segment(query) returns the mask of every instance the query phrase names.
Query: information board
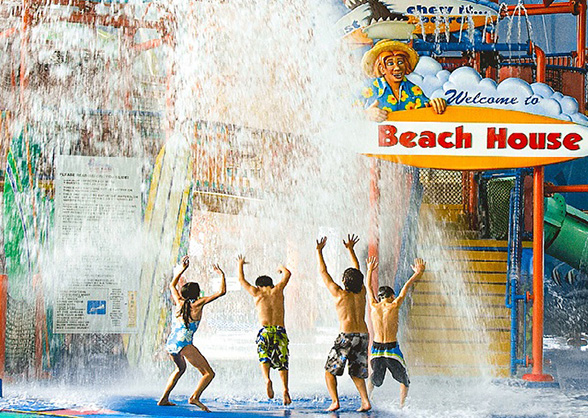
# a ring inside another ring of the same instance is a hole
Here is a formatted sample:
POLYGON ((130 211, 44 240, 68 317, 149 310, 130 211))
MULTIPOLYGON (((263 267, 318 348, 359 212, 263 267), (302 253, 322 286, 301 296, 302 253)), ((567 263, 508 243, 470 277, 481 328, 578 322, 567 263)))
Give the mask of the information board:
POLYGON ((141 237, 141 159, 108 157, 59 156, 56 162, 55 187, 55 239, 53 276, 54 288, 54 333, 126 333, 135 332, 137 325, 137 294, 143 249, 141 237))

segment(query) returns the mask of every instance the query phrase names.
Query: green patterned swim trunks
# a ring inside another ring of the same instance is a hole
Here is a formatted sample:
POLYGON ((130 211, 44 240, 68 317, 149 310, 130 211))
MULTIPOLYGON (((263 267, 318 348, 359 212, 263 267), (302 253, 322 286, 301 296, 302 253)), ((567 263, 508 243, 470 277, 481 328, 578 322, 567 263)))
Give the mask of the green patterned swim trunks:
POLYGON ((264 326, 259 332, 257 336, 256 342, 258 346, 258 351, 259 361, 263 363, 270 363, 270 367, 279 370, 288 370, 288 362, 289 356, 288 345, 289 341, 284 327, 280 326, 264 326))

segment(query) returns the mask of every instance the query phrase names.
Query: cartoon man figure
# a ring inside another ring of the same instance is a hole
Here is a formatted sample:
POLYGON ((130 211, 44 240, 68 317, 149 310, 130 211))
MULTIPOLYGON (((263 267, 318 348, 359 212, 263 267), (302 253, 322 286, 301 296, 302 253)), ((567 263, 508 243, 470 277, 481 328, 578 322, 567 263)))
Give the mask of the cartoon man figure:
POLYGON ((377 122, 382 122, 387 120, 389 113, 400 110, 407 110, 431 107, 438 114, 442 114, 445 110, 447 105, 445 100, 441 98, 428 99, 420 88, 406 78, 406 75, 411 73, 417 65, 419 58, 417 52, 405 43, 391 40, 384 40, 377 42, 362 58, 362 68, 367 75, 374 78, 370 85, 363 89, 362 94, 368 119, 377 122))

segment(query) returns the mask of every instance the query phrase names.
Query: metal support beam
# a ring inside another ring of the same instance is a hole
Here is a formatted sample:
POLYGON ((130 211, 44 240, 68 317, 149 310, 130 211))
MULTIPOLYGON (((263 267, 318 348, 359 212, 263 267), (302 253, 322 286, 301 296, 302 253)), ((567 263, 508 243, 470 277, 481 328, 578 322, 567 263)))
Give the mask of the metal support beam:
POLYGON ((523 375, 524 380, 536 382, 550 382, 554 380, 552 376, 543 373, 543 339, 544 291, 543 286, 544 264, 544 182, 544 167, 534 167, 533 186, 533 312, 532 339, 532 373, 523 375))

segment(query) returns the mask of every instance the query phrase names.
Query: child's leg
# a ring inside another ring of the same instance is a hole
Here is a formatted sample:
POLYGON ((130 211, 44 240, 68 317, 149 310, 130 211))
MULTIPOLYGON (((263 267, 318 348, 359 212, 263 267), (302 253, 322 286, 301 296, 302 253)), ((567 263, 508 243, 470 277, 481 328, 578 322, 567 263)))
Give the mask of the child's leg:
POLYGON ((365 412, 371 409, 371 403, 370 403, 365 382, 365 379, 357 377, 351 376, 352 379, 360 395, 361 399, 361 408, 356 411, 361 412, 365 412))
POLYGON ((170 376, 167 383, 164 393, 158 403, 158 405, 163 406, 172 406, 176 405, 169 401, 169 395, 173 389, 176 385, 180 377, 184 374, 186 367, 186 362, 184 358, 181 354, 169 354, 176 365, 176 369, 170 376))
POLYGON ((208 362, 196 347, 192 345, 188 345, 182 351, 182 353, 191 364, 201 372, 202 376, 194 392, 189 399, 189 402, 199 407, 203 410, 209 412, 209 410, 205 405, 200 402, 200 397, 202 393, 214 378, 215 374, 208 362))
POLYGON ((374 388, 374 385, 372 381, 371 376, 367 380, 367 386, 368 396, 371 396, 374 388))
POLYGON ((400 408, 403 408, 405 403, 405 400, 407 396, 408 392, 408 386, 405 386, 407 385, 401 383, 400 386, 400 408))
POLYGON ((331 398, 332 402, 327 411, 334 411, 340 408, 339 397, 338 399, 337 383, 336 376, 332 374, 328 371, 325 371, 325 379, 328 391, 331 398))
POLYGON ((262 373, 266 383, 266 390, 268 398, 273 399, 274 395, 273 386, 270 376, 270 363, 268 362, 260 362, 260 367, 262 371, 262 373))
POLYGON ((288 371, 289 370, 285 369, 283 370, 279 370, 280 377, 282 381, 284 389, 284 399, 283 401, 284 405, 288 405, 292 403, 291 398, 289 393, 288 380, 288 371))

